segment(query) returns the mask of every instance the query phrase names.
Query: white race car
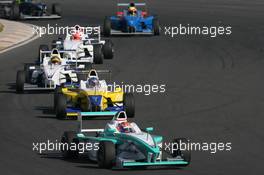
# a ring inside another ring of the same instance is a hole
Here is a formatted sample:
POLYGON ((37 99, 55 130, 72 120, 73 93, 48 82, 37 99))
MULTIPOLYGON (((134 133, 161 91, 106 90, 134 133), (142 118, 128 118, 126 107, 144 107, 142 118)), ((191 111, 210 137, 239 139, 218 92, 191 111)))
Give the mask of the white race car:
POLYGON ((54 49, 51 51, 44 51, 39 55, 43 56, 40 59, 41 64, 25 64, 24 69, 17 72, 16 85, 16 89, 18 93, 22 93, 25 90, 52 90, 56 88, 56 86, 59 86, 67 84, 77 83, 78 81, 77 75, 71 64, 67 64, 67 59, 62 58, 60 53, 58 49, 54 49))
POLYGON ((98 37, 90 38, 88 34, 84 34, 78 27, 75 27, 74 32, 69 32, 72 34, 67 34, 65 39, 59 38, 58 40, 54 40, 52 43, 52 48, 56 48, 60 50, 65 50, 64 57, 69 59, 70 60, 77 60, 77 62, 86 63, 90 63, 101 64, 103 63, 103 59, 112 59, 114 55, 113 43, 109 40, 101 40, 100 35, 99 33, 97 36, 98 37))

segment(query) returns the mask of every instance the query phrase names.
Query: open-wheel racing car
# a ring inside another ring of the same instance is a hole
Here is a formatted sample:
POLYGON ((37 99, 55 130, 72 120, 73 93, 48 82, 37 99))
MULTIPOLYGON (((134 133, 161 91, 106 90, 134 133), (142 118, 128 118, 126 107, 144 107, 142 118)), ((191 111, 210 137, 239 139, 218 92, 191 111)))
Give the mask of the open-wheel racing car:
POLYGON ((141 34, 146 35, 159 35, 160 33, 160 28, 158 18, 154 16, 149 16, 147 12, 145 7, 147 3, 118 3, 117 6, 118 6, 118 10, 116 16, 106 17, 104 21, 103 30, 103 32, 104 36, 117 35, 137 35, 141 34))
POLYGON ((64 158, 72 159, 73 158, 78 158, 80 151, 77 149, 66 149, 74 144, 76 148, 80 143, 88 143, 93 146, 93 149, 86 150, 83 152, 87 155, 89 159, 98 163, 99 167, 108 169, 115 168, 145 167, 150 166, 170 166, 183 167, 189 165, 191 160, 191 155, 190 150, 185 150, 181 149, 175 144, 188 144, 188 140, 184 138, 173 139, 173 150, 166 150, 162 148, 163 142, 163 137, 161 136, 151 134, 153 128, 151 127, 141 130, 136 123, 128 121, 125 111, 116 112, 116 113, 112 120, 108 123, 106 125, 104 129, 83 129, 82 122, 82 117, 93 115, 92 112, 80 112, 78 118, 79 122, 79 129, 76 131, 67 131, 63 133, 61 140, 62 145, 60 149, 64 158), (166 156, 166 158, 162 158, 166 156))
POLYGON ((41 51, 40 64, 33 63, 25 64, 24 66, 24 70, 20 70, 17 72, 16 83, 16 90, 18 93, 22 93, 26 90, 54 90, 58 86, 67 85, 71 85, 78 82, 77 71, 78 68, 76 64, 69 64, 67 59, 61 58, 61 54, 56 48, 51 51, 41 51))
POLYGON ((54 107, 57 119, 64 119, 67 117, 77 117, 78 112, 97 112, 95 117, 98 116, 108 116, 108 111, 126 111, 128 117, 134 117, 135 111, 135 106, 134 97, 132 93, 128 93, 123 91, 121 87, 111 87, 107 84, 105 80, 99 80, 98 73, 105 73, 109 75, 111 72, 108 70, 98 70, 92 69, 87 73, 82 75, 86 77, 82 77, 78 86, 79 87, 60 87, 55 90, 54 99, 54 107))
POLYGON ((98 33, 93 35, 93 36, 86 33, 83 27, 77 25, 71 29, 67 34, 65 39, 59 38, 57 40, 53 40, 52 44, 52 48, 58 48, 59 50, 70 51, 68 52, 64 52, 64 57, 68 57, 72 59, 76 59, 78 63, 79 62, 86 62, 90 63, 101 64, 103 63, 103 59, 112 59, 114 55, 114 47, 112 41, 108 39, 106 40, 102 40, 101 37, 100 33, 100 29, 98 26, 98 33), (76 50, 73 53, 72 50, 76 50))
POLYGON ((42 2, 33 0, 1 0, 0 3, 0 13, 1 17, 11 19, 56 19, 61 18, 62 10, 60 4, 56 3, 52 4, 52 6, 50 10, 48 10, 48 8, 46 4, 42 2))

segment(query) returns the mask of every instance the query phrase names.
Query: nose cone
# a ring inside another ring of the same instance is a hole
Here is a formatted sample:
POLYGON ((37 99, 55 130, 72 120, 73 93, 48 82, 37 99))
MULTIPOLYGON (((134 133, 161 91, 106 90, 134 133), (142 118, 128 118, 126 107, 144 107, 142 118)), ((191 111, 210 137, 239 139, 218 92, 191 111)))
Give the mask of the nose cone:
MULTIPOLYGON (((137 20, 135 19, 133 20, 129 20, 127 24, 129 25, 127 26, 135 27, 137 24, 137 20)), ((135 16, 134 18, 136 18, 135 16)))

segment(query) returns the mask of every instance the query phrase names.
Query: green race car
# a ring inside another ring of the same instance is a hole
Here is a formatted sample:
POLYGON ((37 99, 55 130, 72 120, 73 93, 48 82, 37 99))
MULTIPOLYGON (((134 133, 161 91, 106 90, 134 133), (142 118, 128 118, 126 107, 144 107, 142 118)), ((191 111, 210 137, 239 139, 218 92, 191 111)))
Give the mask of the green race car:
POLYGON ((154 128, 146 128, 144 131, 139 128, 136 123, 127 121, 127 117, 125 112, 121 111, 122 112, 109 112, 109 115, 114 115, 113 119, 108 123, 106 125, 104 129, 82 129, 82 117, 85 116, 96 115, 95 112, 81 112, 78 117, 79 121, 79 131, 65 131, 61 139, 62 145, 61 150, 65 158, 77 158, 80 153, 79 147, 75 147, 76 149, 67 149, 66 146, 71 145, 88 144, 93 145, 93 149, 86 150, 89 159, 97 162, 100 168, 123 168, 136 167, 159 166, 172 166, 183 167, 189 165, 191 160, 191 155, 189 150, 179 150, 179 144, 188 144, 188 140, 183 138, 179 139, 175 139, 171 150, 163 150, 163 137, 151 134, 154 128), (163 155, 167 153, 167 157, 163 155))

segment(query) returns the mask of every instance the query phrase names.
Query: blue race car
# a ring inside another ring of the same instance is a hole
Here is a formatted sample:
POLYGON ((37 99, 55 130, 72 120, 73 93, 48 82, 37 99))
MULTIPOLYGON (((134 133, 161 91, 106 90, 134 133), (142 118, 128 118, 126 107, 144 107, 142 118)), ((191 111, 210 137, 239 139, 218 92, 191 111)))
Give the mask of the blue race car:
POLYGON ((146 10, 146 3, 119 3, 117 4, 118 8, 117 14, 116 16, 106 17, 104 22, 103 31, 104 36, 108 37, 111 35, 123 35, 121 34, 130 35, 136 35, 140 34, 147 35, 147 34, 154 35, 159 35, 160 33, 160 29, 159 22, 157 18, 158 17, 150 16, 148 15, 146 10))
POLYGON ((57 19, 61 18, 62 10, 60 4, 56 3, 52 4, 52 8, 50 9, 47 8, 47 4, 44 3, 40 1, 28 0, 6 0, 4 1, 0 1, 0 16, 4 18, 17 20, 15 19, 57 19))

